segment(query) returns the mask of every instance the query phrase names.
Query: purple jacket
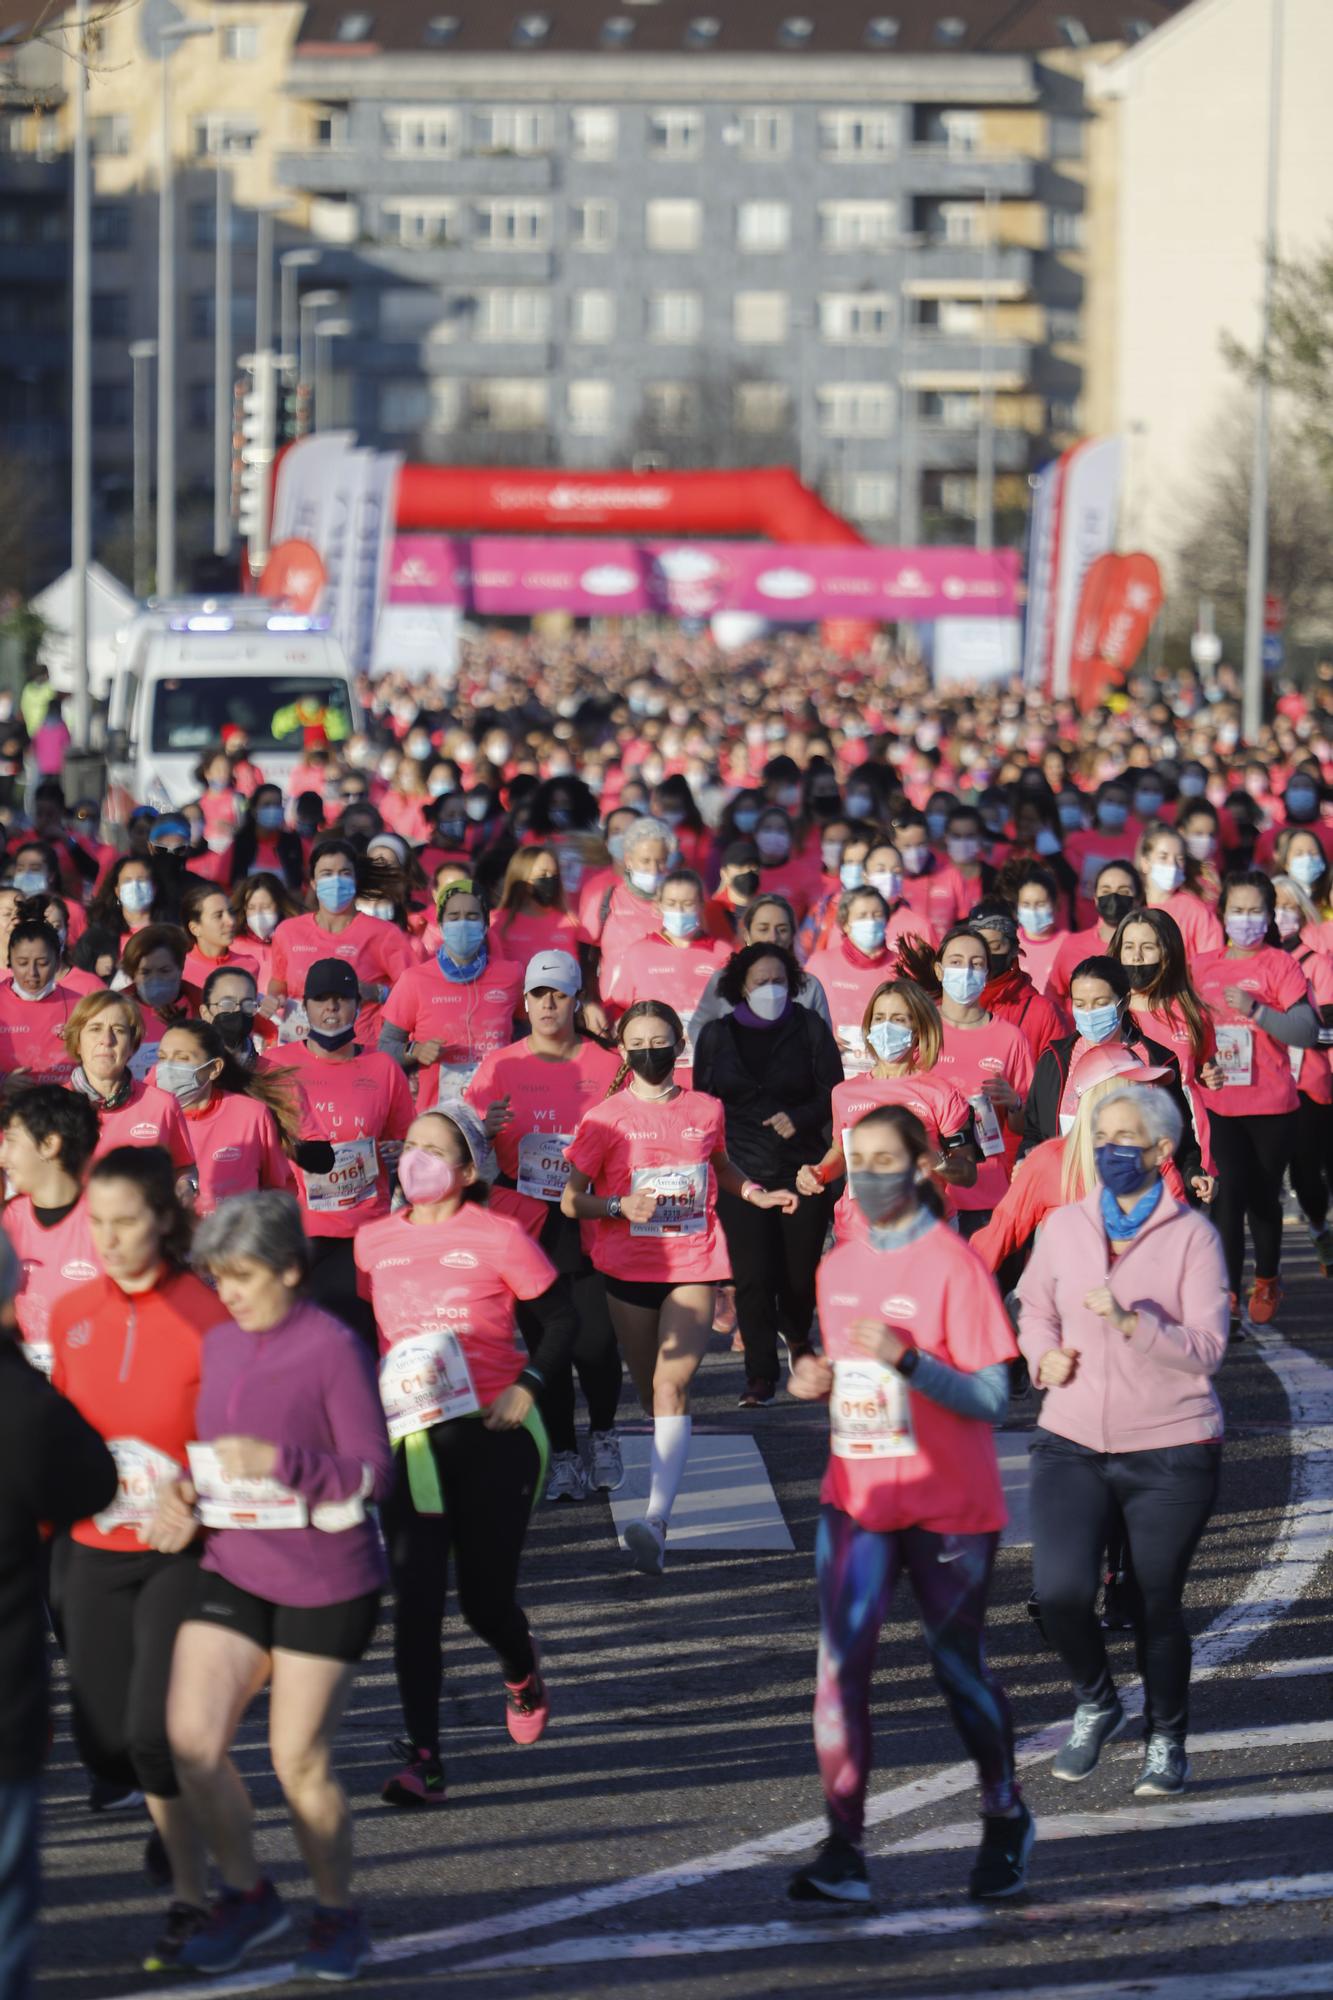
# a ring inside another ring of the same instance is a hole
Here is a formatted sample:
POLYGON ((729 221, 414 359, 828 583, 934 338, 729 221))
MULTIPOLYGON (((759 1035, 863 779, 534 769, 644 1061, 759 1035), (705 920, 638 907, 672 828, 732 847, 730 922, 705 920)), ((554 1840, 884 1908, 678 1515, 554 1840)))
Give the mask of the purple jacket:
MULTIPOLYGON (((196 1416, 196 1439, 206 1443, 224 1436, 251 1436, 280 1446, 275 1477, 311 1504, 344 1501, 368 1489, 366 1503, 384 1500, 392 1479, 392 1455, 371 1360, 353 1333, 319 1307, 301 1302, 276 1328, 249 1334, 232 1321, 206 1335, 196 1416)), ((386 1571, 378 1529, 370 1515, 348 1529, 215 1530, 208 1533, 203 1565, 242 1589, 282 1606, 316 1607, 356 1598, 384 1586, 386 1571)))

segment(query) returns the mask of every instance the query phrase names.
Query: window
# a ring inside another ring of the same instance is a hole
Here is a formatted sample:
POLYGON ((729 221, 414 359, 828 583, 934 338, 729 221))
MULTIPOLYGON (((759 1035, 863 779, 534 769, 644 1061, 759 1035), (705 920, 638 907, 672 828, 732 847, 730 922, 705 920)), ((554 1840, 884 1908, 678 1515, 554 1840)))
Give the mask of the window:
POLYGON ((519 16, 514 25, 512 39, 514 46, 521 49, 541 46, 548 39, 551 28, 551 17, 544 13, 527 13, 519 16))
POLYGON ((313 123, 312 144, 315 150, 330 151, 340 150, 346 147, 348 136, 348 122, 347 107, 343 105, 328 105, 319 108, 315 113, 313 123))
POLYGON ((569 427, 577 435, 602 435, 611 429, 614 410, 614 389, 612 383, 598 379, 574 380, 568 385, 567 408, 569 427))
POLYGON ((683 382, 648 382, 644 388, 644 416, 650 428, 660 434, 679 434, 696 429, 699 413, 699 395, 695 385, 683 382))
POLYGON ((527 288, 504 288, 479 292, 476 302, 476 339, 487 342, 526 342, 543 340, 548 337, 550 322, 550 295, 542 290, 527 288))
POLYGON ((649 153, 658 160, 689 160, 699 157, 703 144, 703 113, 690 109, 668 109, 652 113, 648 119, 649 153))
POLYGON ((1080 428, 1077 401, 1054 400, 1049 403, 1049 426, 1053 432, 1074 432, 1080 428))
POLYGON ((516 107, 489 107, 475 110, 472 116, 472 143, 475 150, 483 154, 528 156, 548 152, 550 143, 550 121, 548 111, 538 108, 516 107))
POLYGON ((609 342, 614 338, 616 321, 615 297, 611 292, 602 290, 579 290, 572 295, 570 338, 580 344, 597 344, 609 342))
POLYGON ((192 121, 192 150, 196 158, 212 158, 252 153, 260 140, 257 120, 213 113, 192 121))
POLYGON ((919 413, 923 422, 943 425, 945 429, 964 430, 976 428, 980 420, 981 398, 975 393, 947 392, 941 393, 929 392, 921 395, 919 413))
POLYGON ((457 145, 457 123, 454 113, 447 109, 408 106, 386 108, 381 114, 381 134, 384 154, 395 157, 444 158, 454 153, 457 145))
POLYGON ((573 157, 580 161, 608 161, 615 158, 618 141, 618 116, 615 110, 601 107, 585 107, 573 110, 571 114, 571 136, 573 157))
POLYGON ((946 474, 940 481, 940 504, 944 512, 965 518, 976 518, 977 483, 974 477, 964 474, 946 474))
POLYGON ((959 45, 966 35, 966 22, 958 17, 949 16, 940 19, 935 23, 934 39, 938 46, 949 47, 959 45))
POLYGON ((379 424, 382 431, 389 434, 413 434, 424 428, 428 422, 429 402, 427 386, 420 380, 389 381, 381 386, 379 404, 379 424))
POLYGON ((427 383, 428 403, 427 428, 433 432, 451 432, 458 428, 461 412, 461 391, 457 379, 452 377, 434 377, 427 383))
POLYGON ((686 47, 698 50, 709 48, 715 44, 721 31, 721 22, 716 16, 695 16, 689 23, 686 29, 684 38, 686 47))
POLYGON ((224 61, 254 61, 259 55, 259 27, 255 24, 241 24, 224 27, 221 36, 221 54, 224 61))
POLYGON ((788 297, 786 293, 749 291, 736 294, 734 304, 734 328, 736 340, 746 344, 777 344, 786 340, 788 328, 788 297))
POLYGON ((645 236, 648 249, 662 252, 691 252, 699 247, 702 231, 702 203, 693 199, 659 199, 647 201, 645 211, 645 236))
POLYGON ((702 323, 702 301, 699 292, 670 290, 653 292, 649 297, 648 326, 650 336, 654 341, 690 344, 698 339, 702 323))
POLYGON ((387 287, 379 292, 379 330, 381 338, 388 341, 420 339, 428 333, 442 303, 440 295, 429 288, 420 286, 387 287))
POLYGON ((817 392, 821 433, 830 437, 885 436, 892 430, 894 415, 894 391, 881 384, 838 384, 819 388, 817 392))
POLYGON ((1047 337, 1051 342, 1066 344, 1081 342, 1082 337, 1081 311, 1075 307, 1050 307, 1047 311, 1047 337))
POLYGON ((896 45, 899 35, 899 23, 896 18, 887 16, 874 16, 867 24, 865 32, 866 45, 870 48, 878 50, 890 49, 896 45))
POLYGON ((860 473, 852 476, 847 505, 855 519, 868 523, 880 523, 888 521, 895 515, 897 507, 897 480, 893 475, 860 473))
POLYGON ((1063 210, 1053 210, 1050 220, 1050 238, 1052 247, 1057 249, 1080 250, 1084 245, 1084 218, 1081 213, 1063 210))
POLYGON ((91 300, 91 324, 92 336, 97 339, 127 339, 129 332, 129 294, 124 292, 93 292, 91 300))
POLYGON ((479 202, 475 209, 476 240, 481 246, 496 249, 531 249, 544 247, 549 239, 549 207, 545 201, 504 199, 479 202))
POLYGON ((980 301, 957 300, 943 299, 938 304, 938 327, 940 332, 948 336, 968 338, 980 336, 984 331, 984 307, 980 301))
POLYGON ((894 300, 886 293, 857 292, 822 295, 818 303, 819 329, 823 339, 834 344, 881 344, 888 339, 895 322, 894 300))
POLYGON ((791 119, 787 111, 762 109, 744 109, 739 116, 739 149, 743 158, 765 160, 785 157, 791 149, 791 119))
POLYGON ((753 253, 775 253, 785 251, 790 243, 791 210, 788 203, 781 201, 756 200, 741 202, 738 212, 737 243, 742 251, 753 253))
POLYGON ((821 246, 830 251, 885 250, 894 246, 898 236, 896 204, 886 200, 845 200, 820 203, 821 246))
POLYGON ((971 246, 982 241, 982 209, 975 203, 943 202, 939 209, 939 235, 946 244, 956 246, 971 246))
POLYGON ((131 216, 127 206, 116 203, 94 203, 91 213, 91 240, 94 248, 120 250, 128 248, 131 238, 131 216))
POLYGON ((89 122, 90 142, 93 153, 103 157, 127 157, 130 150, 130 122, 127 114, 118 113, 93 117, 89 122))
POLYGON ((547 382, 536 378, 493 378, 468 381, 465 385, 469 421, 479 427, 496 431, 523 431, 541 428, 547 423, 549 404, 547 382))
POLYGON ((341 17, 335 30, 335 40, 341 43, 359 43, 368 40, 373 28, 373 16, 367 12, 349 12, 341 17))
POLYGON ((632 19, 623 15, 614 15, 607 18, 600 31, 599 40, 602 46, 614 49, 623 49, 629 47, 634 39, 636 25, 632 19))
POLYGON ((214 418, 214 386, 211 380, 190 382, 187 388, 187 422, 190 429, 205 432, 212 429, 214 418))
POLYGON ((131 390, 129 382, 97 382, 92 385, 92 421, 95 429, 119 429, 127 427, 131 418, 131 390))
POLYGON ((803 49, 810 43, 814 34, 814 23, 809 17, 799 16, 786 17, 780 26, 778 36, 779 44, 786 49, 803 49))
POLYGON ((734 420, 737 429, 744 434, 770 436, 784 431, 789 426, 791 415, 791 392, 784 383, 760 381, 742 383, 736 386, 734 397, 734 420))
POLYGON ((897 125, 896 114, 886 110, 867 109, 835 111, 822 114, 819 121, 820 148, 825 157, 840 161, 881 161, 892 157, 896 149, 897 125))
POLYGON ((570 210, 571 246, 578 251, 605 252, 613 247, 616 235, 616 207, 613 201, 601 197, 572 203, 570 210))
POLYGON ((432 197, 386 199, 381 205, 382 232, 388 239, 406 247, 454 244, 460 240, 460 223, 458 205, 446 198, 432 197))
POLYGON ((1056 25, 1062 39, 1069 47, 1086 48, 1091 45, 1091 38, 1087 28, 1081 19, 1068 15, 1056 16, 1056 25))
POLYGON ((974 154, 980 150, 982 138, 982 122, 980 112, 950 109, 943 112, 940 119, 945 144, 950 153, 957 156, 966 156, 974 154))
POLYGON ((336 676, 327 681, 313 678, 307 671, 299 673, 249 673, 242 679, 219 674, 215 678, 189 677, 157 680, 152 686, 150 746, 155 753, 200 753, 218 742, 229 722, 242 727, 253 750, 266 754, 291 747, 291 736, 275 741, 271 727, 277 715, 308 699, 338 719, 329 736, 344 741, 354 728, 349 709, 346 675, 336 676))
POLYGON ((1049 122, 1049 136, 1051 157, 1057 159, 1078 160, 1084 156, 1084 122, 1080 117, 1054 115, 1049 122))
POLYGON ((428 20, 423 31, 423 41, 426 46, 435 48, 448 46, 456 39, 461 27, 461 18, 456 15, 447 14, 434 17, 428 20))

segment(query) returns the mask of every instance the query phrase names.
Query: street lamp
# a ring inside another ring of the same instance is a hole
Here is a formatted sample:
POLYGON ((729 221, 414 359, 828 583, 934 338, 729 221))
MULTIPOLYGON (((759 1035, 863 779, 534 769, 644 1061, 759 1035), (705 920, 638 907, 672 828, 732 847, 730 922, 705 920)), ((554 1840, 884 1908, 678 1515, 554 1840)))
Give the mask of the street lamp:
POLYGON ((259 204, 255 204, 256 226, 255 267, 255 328, 254 351, 260 353, 269 351, 273 346, 273 284, 275 219, 280 210, 280 203, 259 204))
POLYGON ((157 353, 157 343, 150 340, 139 340, 130 345, 129 352, 132 363, 134 594, 141 600, 149 595, 151 562, 149 523, 150 503, 150 419, 148 397, 148 381, 150 366, 157 353))
POLYGON ((231 470, 233 371, 232 280, 232 200, 229 173, 219 155, 216 173, 214 320, 214 381, 213 554, 225 558, 231 549, 231 470))
POLYGON ((283 253, 280 259, 281 283, 280 312, 280 348, 284 357, 291 357, 285 372, 293 386, 300 377, 297 356, 298 324, 297 290, 300 272, 320 262, 320 252, 312 248, 298 248, 283 253))
POLYGON ((174 157, 171 120, 170 57, 175 47, 186 40, 213 35, 213 27, 201 21, 182 20, 162 26, 158 31, 161 68, 158 303, 157 594, 172 595, 176 581, 176 400, 175 377, 176 343, 176 251, 174 157))
POLYGON ((983 245, 981 375, 976 500, 975 545, 979 552, 990 552, 994 545, 995 454, 995 402, 993 382, 993 354, 995 338, 994 268, 997 228, 996 189, 988 185, 984 191, 985 232, 983 245))
POLYGON ((314 358, 312 325, 315 314, 327 313, 342 304, 341 293, 328 289, 317 289, 301 296, 299 305, 298 384, 314 387, 314 358))
POLYGON ((91 383, 90 360, 91 312, 91 154, 88 122, 86 55, 88 36, 88 13, 83 9, 78 20, 73 84, 75 95, 75 150, 73 195, 71 405, 71 565, 73 581, 72 660, 75 700, 74 739, 79 749, 87 749, 90 725, 88 571, 91 558, 91 383))
POLYGON ((344 317, 318 321, 315 328, 315 389, 313 429, 317 430, 330 423, 332 416, 331 346, 334 339, 352 336, 356 330, 354 322, 344 317))
POLYGON ((1264 625, 1268 578, 1269 539, 1268 525, 1271 413, 1271 354, 1273 283, 1278 241, 1278 203, 1282 92, 1284 0, 1272 0, 1265 206, 1264 264, 1260 308, 1260 340, 1249 526, 1242 692, 1242 734, 1251 747, 1256 742, 1263 719, 1264 625))

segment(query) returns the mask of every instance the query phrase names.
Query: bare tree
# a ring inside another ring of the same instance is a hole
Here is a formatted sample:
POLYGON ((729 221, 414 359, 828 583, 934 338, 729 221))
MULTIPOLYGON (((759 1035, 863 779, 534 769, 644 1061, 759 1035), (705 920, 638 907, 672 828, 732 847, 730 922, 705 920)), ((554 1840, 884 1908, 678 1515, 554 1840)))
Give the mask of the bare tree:
MULTIPOLYGON (((1278 258, 1273 265, 1273 302, 1269 370, 1274 385, 1287 396, 1298 414, 1309 451, 1322 468, 1326 480, 1333 485, 1333 238, 1332 234, 1318 250, 1303 259, 1278 258)), ((1261 359, 1230 337, 1223 337, 1223 351, 1230 364, 1252 380, 1259 373, 1261 359)))
POLYGON ((627 456, 660 455, 675 469, 762 467, 794 463, 799 454, 794 414, 789 397, 782 425, 768 432, 742 428, 738 416, 738 390, 756 379, 725 367, 712 366, 706 356, 695 375, 680 385, 688 392, 678 419, 664 421, 645 401, 631 426, 626 446, 627 456))
MULTIPOLYGON (((1333 493, 1305 424, 1289 414, 1275 426, 1270 479, 1269 536, 1269 589, 1286 601, 1289 624, 1297 625, 1317 615, 1333 613, 1333 493)), ((1188 526, 1176 550, 1182 580, 1188 591, 1213 598, 1224 613, 1243 618, 1248 537, 1253 441, 1252 414, 1240 404, 1231 406, 1219 427, 1211 460, 1196 484, 1193 503, 1184 509, 1188 526)))

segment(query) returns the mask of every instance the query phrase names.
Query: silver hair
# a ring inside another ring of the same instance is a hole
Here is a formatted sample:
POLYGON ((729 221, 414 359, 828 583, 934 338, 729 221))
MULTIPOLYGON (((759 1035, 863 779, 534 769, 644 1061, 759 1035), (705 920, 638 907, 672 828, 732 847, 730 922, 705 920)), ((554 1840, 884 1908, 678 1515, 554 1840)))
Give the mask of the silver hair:
POLYGON ((1320 914, 1308 891, 1290 875, 1280 875, 1273 878, 1274 893, 1283 892, 1295 903, 1301 914, 1303 925, 1317 925, 1321 920, 1320 914))
POLYGON ((198 1225, 193 1242, 193 1262, 202 1271, 214 1271, 251 1259, 280 1274, 296 1264, 306 1274, 310 1263, 310 1250, 295 1197, 279 1190, 263 1190, 227 1198, 198 1225))
POLYGON ((11 1303, 22 1286, 23 1274, 21 1263, 7 1235, 0 1229, 0 1306, 11 1303))
POLYGON ((1149 1137, 1149 1143, 1156 1143, 1164 1139, 1169 1141, 1174 1153, 1182 1137, 1183 1121, 1178 1107, 1166 1091, 1151 1084, 1131 1083, 1122 1085, 1107 1095, 1098 1106, 1096 1115, 1099 1121, 1115 1104, 1124 1103, 1139 1113, 1149 1137))
POLYGON ((624 833, 624 851, 626 855, 649 840, 662 840, 669 850, 674 849, 676 840, 675 831, 663 821, 650 815, 642 815, 624 833))

